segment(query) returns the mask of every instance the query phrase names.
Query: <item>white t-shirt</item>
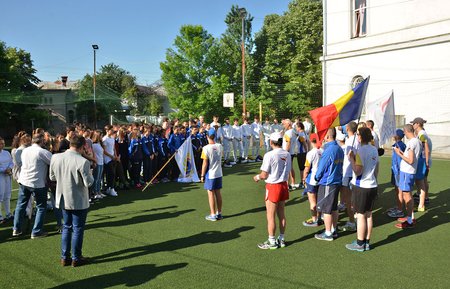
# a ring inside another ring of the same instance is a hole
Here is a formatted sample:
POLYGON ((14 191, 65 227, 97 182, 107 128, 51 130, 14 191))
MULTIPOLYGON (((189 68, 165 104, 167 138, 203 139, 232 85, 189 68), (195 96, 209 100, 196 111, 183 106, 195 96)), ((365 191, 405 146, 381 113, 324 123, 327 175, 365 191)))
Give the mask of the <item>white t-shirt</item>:
POLYGON ((310 122, 306 121, 303 122, 305 132, 309 135, 311 132, 312 124, 310 122))
POLYGON ((296 154, 295 153, 295 148, 296 138, 297 136, 294 130, 292 129, 288 129, 284 134, 283 139, 283 143, 282 148, 285 150, 287 150, 288 143, 290 143, 290 147, 288 152, 292 155, 296 154))
POLYGON ((262 127, 262 131, 265 139, 267 140, 270 139, 270 134, 273 133, 272 125, 268 124, 264 124, 262 127))
POLYGON ((353 174, 350 161, 348 157, 349 152, 352 151, 355 155, 358 150, 360 145, 355 133, 352 137, 348 137, 345 141, 345 144, 343 149, 344 151, 343 173, 343 177, 348 177, 348 178, 352 177, 352 173, 353 174))
POLYGON ((290 170, 291 172, 291 158, 288 152, 280 148, 277 148, 273 150, 268 152, 264 156, 263 161, 261 167, 261 171, 266 171, 269 175, 265 182, 271 184, 275 184, 285 182, 287 182, 289 175, 290 170))
POLYGON ((415 174, 417 169, 418 163, 418 158, 420 157, 421 151, 422 149, 421 144, 418 138, 412 138, 407 142, 406 147, 406 148, 403 154, 406 156, 412 151, 414 160, 413 164, 411 165, 402 159, 400 165, 400 171, 406 173, 411 174, 415 174))
POLYGON ((221 161, 223 150, 223 148, 221 144, 209 144, 203 147, 201 158, 203 159, 207 159, 208 161, 208 169, 207 173, 208 175, 208 179, 213 179, 218 178, 223 176, 222 172, 221 161))
MULTIPOLYGON (((102 142, 103 140, 104 149, 107 153, 113 156, 115 155, 115 139, 107 136, 104 136, 102 142)), ((110 156, 104 155, 104 164, 107 164, 112 160, 110 156)))
POLYGON ((105 156, 104 155, 104 150, 100 143, 93 143, 93 147, 92 145, 93 151, 94 153, 97 161, 97 165, 104 165, 104 157, 107 157, 105 156))
POLYGON ((322 155, 322 149, 319 149, 315 147, 307 153, 306 157, 305 166, 310 167, 310 170, 308 175, 305 181, 310 185, 315 186, 318 184, 314 177, 316 174, 318 167, 319 161, 322 155))
POLYGON ((354 185, 363 188, 373 188, 377 187, 377 180, 375 174, 375 170, 377 165, 379 161, 378 150, 373 145, 368 144, 366 145, 360 146, 356 154, 356 165, 363 166, 362 174, 358 177, 353 171, 353 176, 351 182, 354 185))

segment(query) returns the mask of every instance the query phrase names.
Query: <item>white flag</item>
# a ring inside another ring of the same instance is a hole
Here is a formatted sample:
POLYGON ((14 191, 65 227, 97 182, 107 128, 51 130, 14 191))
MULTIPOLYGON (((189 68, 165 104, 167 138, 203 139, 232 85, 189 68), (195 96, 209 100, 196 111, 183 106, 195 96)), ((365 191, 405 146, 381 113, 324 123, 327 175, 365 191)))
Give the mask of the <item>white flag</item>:
POLYGON ((367 104, 368 117, 373 119, 379 130, 380 138, 380 146, 390 141, 395 134, 396 126, 395 118, 394 95, 393 90, 389 94, 379 99, 367 104))
POLYGON ((191 136, 189 136, 180 147, 176 153, 175 158, 178 166, 180 170, 180 175, 177 182, 199 182, 198 174, 196 169, 193 151, 192 146, 191 136))

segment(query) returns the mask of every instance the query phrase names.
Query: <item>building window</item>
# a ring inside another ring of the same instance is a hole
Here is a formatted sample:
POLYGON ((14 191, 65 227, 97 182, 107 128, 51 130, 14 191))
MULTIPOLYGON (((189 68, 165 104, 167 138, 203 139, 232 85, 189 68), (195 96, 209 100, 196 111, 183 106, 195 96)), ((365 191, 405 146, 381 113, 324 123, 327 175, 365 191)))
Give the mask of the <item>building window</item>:
POLYGON ((352 18, 353 38, 361 37, 366 35, 367 31, 367 11, 366 0, 352 0, 353 5, 352 18))

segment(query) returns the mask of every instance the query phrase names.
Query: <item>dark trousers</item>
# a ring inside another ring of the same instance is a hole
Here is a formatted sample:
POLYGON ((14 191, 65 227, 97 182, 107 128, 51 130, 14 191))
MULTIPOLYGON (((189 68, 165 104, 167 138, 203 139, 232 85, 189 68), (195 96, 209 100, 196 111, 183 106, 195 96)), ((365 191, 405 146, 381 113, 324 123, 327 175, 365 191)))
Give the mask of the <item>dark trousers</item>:
POLYGON ((106 164, 104 164, 104 166, 106 177, 106 181, 108 188, 114 188, 115 186, 116 166, 116 162, 113 160, 106 164))
POLYGON ((143 164, 143 178, 145 182, 149 182, 151 178, 151 174, 152 170, 150 156, 148 156, 144 155, 143 164))
POLYGON ((142 163, 141 161, 131 161, 131 178, 136 186, 138 184, 140 183, 140 175, 142 163))

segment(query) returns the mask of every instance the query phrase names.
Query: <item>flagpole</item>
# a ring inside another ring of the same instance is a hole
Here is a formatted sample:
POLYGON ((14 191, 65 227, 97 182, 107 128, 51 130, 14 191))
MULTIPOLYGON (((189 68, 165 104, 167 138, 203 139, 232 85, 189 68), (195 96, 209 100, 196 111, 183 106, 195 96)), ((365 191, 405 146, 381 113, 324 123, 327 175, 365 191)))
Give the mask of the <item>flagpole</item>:
POLYGON ((146 185, 142 190, 142 192, 147 189, 147 187, 151 184, 152 184, 153 181, 161 172, 173 158, 176 154, 177 153, 174 153, 161 168, 155 175, 146 185))

